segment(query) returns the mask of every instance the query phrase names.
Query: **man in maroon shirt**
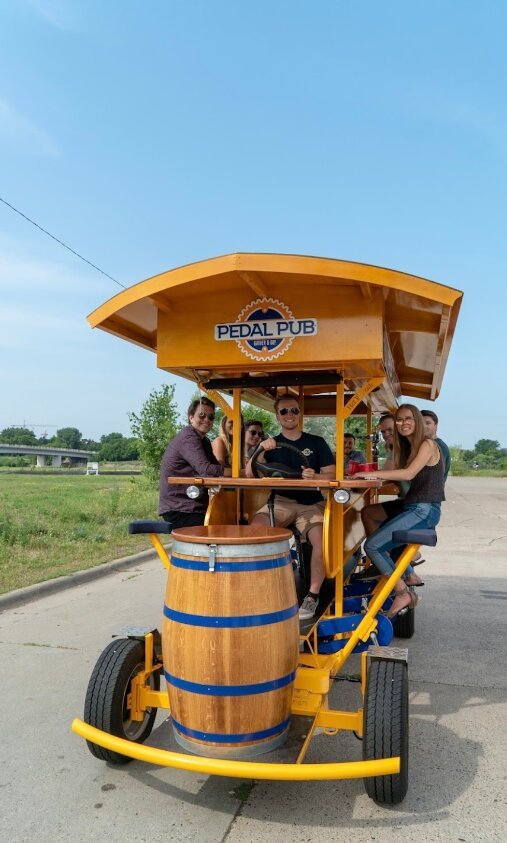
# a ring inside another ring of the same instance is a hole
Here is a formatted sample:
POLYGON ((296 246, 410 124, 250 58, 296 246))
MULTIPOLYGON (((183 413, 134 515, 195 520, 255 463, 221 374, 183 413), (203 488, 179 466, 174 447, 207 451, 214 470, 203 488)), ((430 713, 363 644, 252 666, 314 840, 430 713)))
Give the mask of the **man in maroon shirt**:
POLYGON ((159 512, 165 520, 171 523, 173 528, 203 525, 209 499, 207 490, 203 489, 201 496, 194 501, 186 495, 186 485, 168 484, 168 476, 193 477, 221 477, 231 472, 218 463, 213 453, 211 443, 206 434, 210 431, 215 417, 215 405, 209 398, 202 397, 192 401, 188 409, 188 425, 176 435, 167 448, 162 459, 160 478, 159 512))

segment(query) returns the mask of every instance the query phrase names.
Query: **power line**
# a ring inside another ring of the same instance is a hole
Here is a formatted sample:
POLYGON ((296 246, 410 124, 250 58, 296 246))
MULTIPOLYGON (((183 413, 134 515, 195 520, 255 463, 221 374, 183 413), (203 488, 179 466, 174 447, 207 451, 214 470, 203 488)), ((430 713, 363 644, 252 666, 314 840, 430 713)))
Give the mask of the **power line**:
POLYGON ((114 278, 77 252, 26 215, 12 205, 0 196, 0 201, 16 213, 29 222, 48 236, 87 264, 111 280, 116 284, 126 290, 126 287, 114 278))

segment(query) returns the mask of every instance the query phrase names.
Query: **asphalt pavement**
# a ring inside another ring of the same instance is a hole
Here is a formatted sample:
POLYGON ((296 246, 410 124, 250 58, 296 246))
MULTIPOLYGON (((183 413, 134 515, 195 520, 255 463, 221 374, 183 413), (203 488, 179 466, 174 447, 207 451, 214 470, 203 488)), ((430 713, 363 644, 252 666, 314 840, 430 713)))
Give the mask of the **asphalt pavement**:
MULTIPOLYGON (((7 841, 60 841, 85 843, 126 841, 230 843, 289 840, 293 843, 343 841, 455 841, 470 843, 507 840, 506 760, 507 756, 507 564, 507 478, 450 478, 437 548, 425 549, 426 563, 418 570, 426 581, 416 613, 416 636, 398 644, 409 647, 410 697, 410 785, 406 799, 400 806, 378 807, 367 797, 361 780, 298 783, 256 782, 207 777, 135 762, 122 767, 110 767, 91 756, 84 742, 70 731, 71 719, 82 715, 87 683, 96 659, 115 631, 127 623, 160 627, 166 573, 157 559, 112 565, 108 574, 47 594, 34 594, 30 602, 0 607, 0 643, 2 658, 2 702, 0 720, 0 839, 7 841)), ((360 744, 351 733, 316 738, 307 761, 355 760, 361 757, 360 744)), ((358 685, 338 680, 333 687, 333 699, 339 707, 359 707, 358 685)), ((353 660, 347 668, 351 674, 358 668, 353 660)))

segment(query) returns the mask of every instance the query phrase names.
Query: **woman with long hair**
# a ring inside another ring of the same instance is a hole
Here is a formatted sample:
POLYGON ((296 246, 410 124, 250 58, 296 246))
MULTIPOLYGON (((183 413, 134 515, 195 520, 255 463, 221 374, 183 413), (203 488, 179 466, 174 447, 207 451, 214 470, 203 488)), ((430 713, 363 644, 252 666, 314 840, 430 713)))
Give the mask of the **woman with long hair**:
POLYGON ((219 463, 225 467, 231 467, 232 461, 232 446, 233 424, 233 420, 223 415, 220 421, 219 428, 219 435, 213 440, 212 445, 213 452, 219 463))
MULTIPOLYGON (((401 404, 396 413, 393 447, 394 468, 356 474, 355 478, 376 479, 399 482, 405 480, 410 481, 410 487, 403 501, 403 512, 381 526, 367 538, 364 549, 368 557, 383 575, 391 576, 396 564, 389 553, 401 544, 393 542, 393 532, 401 530, 423 529, 435 527, 439 523, 441 512, 441 503, 444 499, 444 468, 441 452, 434 440, 427 437, 422 414, 413 404, 401 404)), ((395 596, 389 616, 393 616, 404 609, 416 605, 417 597, 409 588, 415 575, 410 565, 405 574, 407 580, 399 580, 394 587, 395 596)))

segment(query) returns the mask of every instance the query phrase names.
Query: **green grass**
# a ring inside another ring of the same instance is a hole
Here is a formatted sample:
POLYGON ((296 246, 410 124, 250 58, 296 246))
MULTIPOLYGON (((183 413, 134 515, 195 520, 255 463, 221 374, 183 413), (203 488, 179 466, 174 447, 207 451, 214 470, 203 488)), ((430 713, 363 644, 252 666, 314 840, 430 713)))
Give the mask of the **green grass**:
POLYGON ((158 491, 148 486, 142 477, 67 476, 20 474, 0 476, 0 593, 98 565, 152 547, 148 536, 129 536, 127 527, 130 520, 157 517, 158 491))
MULTIPOLYGON (((14 465, 3 464, 0 457, 0 473, 17 473, 38 475, 59 473, 63 476, 81 475, 86 473, 86 464, 76 465, 69 467, 62 466, 57 468, 49 464, 43 467, 36 466, 35 463, 14 465)), ((99 472, 106 472, 125 473, 140 472, 143 464, 139 461, 121 461, 119 462, 99 462, 99 472)))

